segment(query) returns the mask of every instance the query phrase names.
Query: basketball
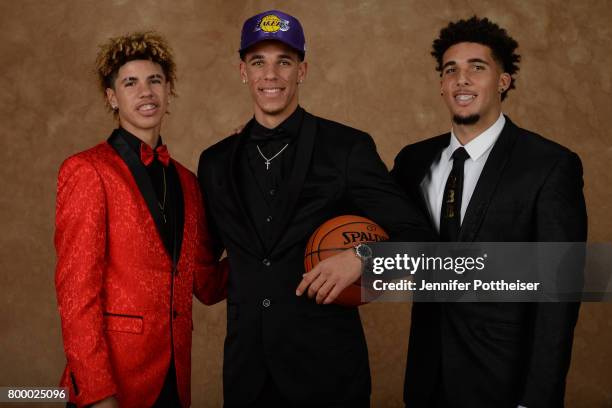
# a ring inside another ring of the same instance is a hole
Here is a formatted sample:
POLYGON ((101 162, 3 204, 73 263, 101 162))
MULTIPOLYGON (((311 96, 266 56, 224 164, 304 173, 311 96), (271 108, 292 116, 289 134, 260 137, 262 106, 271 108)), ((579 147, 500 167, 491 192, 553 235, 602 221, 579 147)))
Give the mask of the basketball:
MULTIPOLYGON (((307 272, 311 270, 321 261, 337 254, 347 249, 350 249, 361 243, 383 241, 389 239, 388 235, 382 228, 372 221, 364 217, 352 215, 344 215, 333 218, 327 221, 317 228, 310 238, 306 246, 304 265, 307 272)), ((334 303, 346 306, 358 306, 364 303, 361 299, 361 287, 357 282, 347 287, 337 298, 334 303)))

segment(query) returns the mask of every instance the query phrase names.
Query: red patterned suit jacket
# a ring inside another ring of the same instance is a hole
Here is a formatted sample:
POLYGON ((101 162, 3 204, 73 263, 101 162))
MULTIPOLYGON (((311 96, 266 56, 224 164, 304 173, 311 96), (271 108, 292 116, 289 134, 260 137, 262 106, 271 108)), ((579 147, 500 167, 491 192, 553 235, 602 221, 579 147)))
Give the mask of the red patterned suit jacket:
POLYGON ((82 407, 115 394, 121 407, 147 407, 154 403, 161 389, 174 352, 178 392, 183 406, 190 406, 190 366, 192 335, 192 293, 206 304, 212 304, 226 298, 227 262, 218 263, 212 252, 199 189, 195 176, 174 160, 184 194, 184 226, 182 246, 176 274, 172 275, 173 263, 156 228, 156 224, 128 165, 111 145, 105 142, 67 159, 60 168, 58 182, 55 243, 58 257, 55 280, 67 364, 60 384, 69 388, 70 401, 82 407))

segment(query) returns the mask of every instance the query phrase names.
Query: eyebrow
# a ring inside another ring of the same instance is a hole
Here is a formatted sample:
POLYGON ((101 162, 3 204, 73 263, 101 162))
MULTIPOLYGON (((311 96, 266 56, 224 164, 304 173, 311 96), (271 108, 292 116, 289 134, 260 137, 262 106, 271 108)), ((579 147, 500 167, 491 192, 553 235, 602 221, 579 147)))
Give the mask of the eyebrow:
POLYGON ((490 64, 486 61, 479 58, 475 58, 467 60, 469 61, 467 62, 471 63, 481 63, 487 65, 489 65, 490 64))
MULTIPOLYGON (((280 54, 275 58, 280 59, 288 59, 294 61, 296 60, 295 57, 290 54, 280 54)), ((254 60, 262 60, 266 58, 262 55, 260 54, 255 54, 249 58, 248 62, 250 62, 254 60)))
MULTIPOLYGON (((131 81, 136 81, 139 79, 136 77, 130 76, 121 80, 121 83, 123 83, 131 81)), ((163 81, 164 77, 160 74, 152 74, 147 77, 147 79, 155 79, 153 78, 162 79, 163 81)))
POLYGON ((252 55, 249 59, 249 63, 250 62, 257 59, 264 59, 263 55, 257 54, 252 55))
POLYGON ((123 83, 131 81, 137 81, 138 78, 136 77, 126 77, 120 81, 122 82, 120 83, 123 83))
MULTIPOLYGON (((472 58, 467 60, 468 63, 481 63, 489 66, 490 64, 486 61, 479 58, 472 58)), ((453 66, 458 64, 454 61, 449 61, 443 65, 442 68, 443 69, 444 69, 448 66, 453 66)))

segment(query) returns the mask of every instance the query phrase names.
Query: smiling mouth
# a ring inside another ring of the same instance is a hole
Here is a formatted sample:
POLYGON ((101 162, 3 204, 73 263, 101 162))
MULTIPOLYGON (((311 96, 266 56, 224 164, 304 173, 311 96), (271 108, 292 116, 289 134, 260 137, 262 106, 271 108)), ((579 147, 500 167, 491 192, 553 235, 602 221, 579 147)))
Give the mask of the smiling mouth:
POLYGON ((472 94, 458 94, 454 96, 455 101, 460 105, 462 106, 466 106, 470 104, 476 97, 478 95, 472 94))
POLYGON ((137 110, 141 112, 149 112, 154 110, 158 108, 157 104, 151 103, 147 103, 149 104, 144 104, 137 107, 137 110))
POLYGON ((266 95, 270 96, 274 96, 279 94, 286 88, 280 87, 271 87, 269 88, 259 88, 259 91, 266 95))

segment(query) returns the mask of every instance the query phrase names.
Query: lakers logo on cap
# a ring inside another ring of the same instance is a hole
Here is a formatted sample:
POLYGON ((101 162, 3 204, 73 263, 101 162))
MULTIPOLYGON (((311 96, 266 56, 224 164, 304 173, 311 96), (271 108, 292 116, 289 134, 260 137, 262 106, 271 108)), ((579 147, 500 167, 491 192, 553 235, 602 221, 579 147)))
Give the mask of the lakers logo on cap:
POLYGON ((289 31, 289 20, 284 20, 273 14, 268 14, 260 19, 257 24, 254 31, 263 31, 269 33, 274 33, 278 31, 289 31))

